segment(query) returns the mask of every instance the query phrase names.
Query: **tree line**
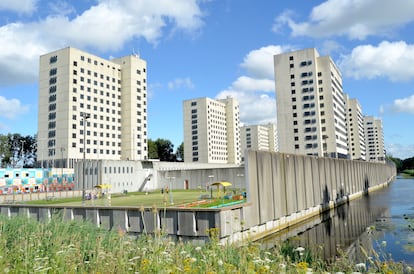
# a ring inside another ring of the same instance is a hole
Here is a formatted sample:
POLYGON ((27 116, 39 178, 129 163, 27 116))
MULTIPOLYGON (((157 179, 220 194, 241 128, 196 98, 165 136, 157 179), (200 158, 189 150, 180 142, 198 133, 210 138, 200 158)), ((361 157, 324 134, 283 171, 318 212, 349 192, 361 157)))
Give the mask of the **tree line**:
MULTIPOLYGON (((0 134, 0 168, 8 168, 21 167, 30 168, 35 166, 37 159, 37 135, 32 136, 30 135, 24 136, 18 133, 10 133, 8 134, 0 134)), ((184 150, 184 146, 183 142, 174 152, 174 146, 170 140, 158 138, 154 141, 148 138, 148 159, 158 159, 161 161, 183 161, 184 150)))
POLYGON ((170 140, 166 139, 159 138, 154 141, 150 139, 148 139, 148 158, 151 159, 158 159, 161 161, 167 161, 172 162, 179 161, 183 161, 184 151, 184 144, 182 143, 178 147, 174 153, 174 146, 171 142, 170 140))
POLYGON ((396 166, 397 170, 398 173, 404 172, 402 171, 414 170, 414 157, 406 158, 407 159, 402 159, 390 156, 388 156, 388 159, 394 162, 396 166))

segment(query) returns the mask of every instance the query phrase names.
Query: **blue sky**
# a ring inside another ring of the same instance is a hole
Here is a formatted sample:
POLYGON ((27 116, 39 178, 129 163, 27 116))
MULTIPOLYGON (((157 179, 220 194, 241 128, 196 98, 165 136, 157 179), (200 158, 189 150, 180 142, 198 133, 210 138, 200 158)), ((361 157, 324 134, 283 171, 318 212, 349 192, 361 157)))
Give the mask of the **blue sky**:
POLYGON ((334 0, 320 1, 298 0, 294 1, 204 0, 90 0, 65 1, 21 0, 0 0, 0 133, 5 134, 9 132, 34 135, 37 131, 38 71, 39 55, 68 46, 75 47, 108 59, 136 53, 148 62, 148 131, 150 139, 165 138, 170 140, 177 146, 183 141, 182 100, 201 97, 222 98, 231 95, 239 100, 242 124, 258 124, 276 121, 276 111, 273 64, 273 54, 312 47, 316 47, 321 55, 330 55, 342 72, 344 91, 361 102, 364 114, 383 119, 385 141, 387 153, 402 159, 414 156, 414 84, 414 1, 400 0, 334 0))

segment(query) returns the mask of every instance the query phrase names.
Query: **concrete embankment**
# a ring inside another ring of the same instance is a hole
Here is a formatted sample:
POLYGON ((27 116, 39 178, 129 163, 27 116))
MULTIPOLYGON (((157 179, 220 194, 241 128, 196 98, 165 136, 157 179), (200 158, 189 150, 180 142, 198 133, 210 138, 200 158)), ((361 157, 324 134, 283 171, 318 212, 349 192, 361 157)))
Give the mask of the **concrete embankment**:
POLYGON ((306 156, 256 151, 247 151, 246 156, 246 167, 248 195, 249 204, 243 208, 242 216, 244 216, 244 230, 228 236, 226 240, 231 242, 243 240, 247 237, 251 240, 258 239, 308 219, 334 207, 359 197, 369 192, 386 186, 396 177, 396 169, 394 163, 378 163, 306 156))

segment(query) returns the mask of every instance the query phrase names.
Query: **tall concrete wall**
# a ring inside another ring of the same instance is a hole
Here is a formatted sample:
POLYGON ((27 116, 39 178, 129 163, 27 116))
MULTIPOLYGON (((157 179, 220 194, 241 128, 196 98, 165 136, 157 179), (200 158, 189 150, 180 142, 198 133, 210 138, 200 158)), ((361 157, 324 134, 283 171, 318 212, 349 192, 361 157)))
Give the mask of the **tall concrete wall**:
MULTIPOLYGON (((57 212, 62 212, 63 218, 70 220, 79 219, 88 220, 103 228, 110 229, 122 229, 131 233, 149 233, 162 230, 172 237, 204 241, 208 239, 208 229, 219 228, 219 237, 225 241, 239 241, 247 238, 256 239, 309 218, 346 201, 388 184, 396 175, 395 165, 388 164, 284 154, 271 152, 247 150, 245 155, 246 163, 245 168, 239 167, 211 169, 167 170, 160 171, 157 177, 159 181, 167 181, 174 176, 176 181, 187 182, 190 189, 196 188, 209 180, 216 181, 228 178, 246 180, 247 203, 216 209, 187 208, 145 209, 134 207, 71 207, 0 204, 0 213, 10 216, 23 215, 39 220, 45 220, 57 212)), ((173 188, 184 188, 176 184, 173 188)))
POLYGON ((317 214, 326 208, 330 208, 341 201, 347 200, 353 195, 362 194, 374 188, 390 182, 396 176, 396 170, 393 164, 376 163, 341 159, 324 158, 259 151, 248 150, 245 157, 246 161, 246 172, 248 188, 248 201, 252 205, 245 207, 246 225, 252 227, 285 218, 289 221, 299 220, 313 212, 317 214), (315 211, 310 209, 319 209, 315 211))

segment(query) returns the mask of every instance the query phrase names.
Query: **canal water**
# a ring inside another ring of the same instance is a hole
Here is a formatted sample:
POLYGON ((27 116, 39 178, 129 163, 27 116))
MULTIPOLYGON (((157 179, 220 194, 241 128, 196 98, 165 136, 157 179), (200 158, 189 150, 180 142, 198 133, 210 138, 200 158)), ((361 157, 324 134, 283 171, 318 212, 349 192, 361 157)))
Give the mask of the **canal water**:
POLYGON ((310 249, 313 254, 317 254, 327 260, 332 258, 341 253, 346 253, 356 261, 364 261, 366 255, 383 260, 390 259, 414 265, 414 179, 405 179, 398 177, 390 186, 369 194, 359 199, 355 200, 302 224, 290 228, 261 240, 262 245, 266 248, 270 248, 287 240, 294 247, 302 247, 310 249))

